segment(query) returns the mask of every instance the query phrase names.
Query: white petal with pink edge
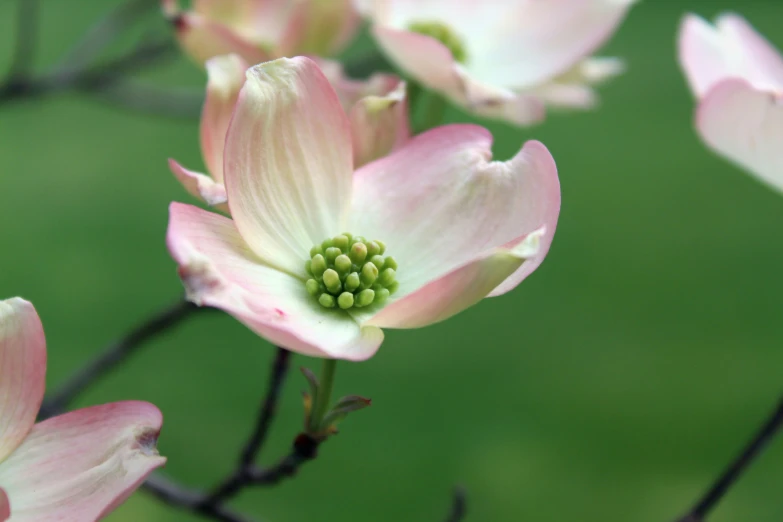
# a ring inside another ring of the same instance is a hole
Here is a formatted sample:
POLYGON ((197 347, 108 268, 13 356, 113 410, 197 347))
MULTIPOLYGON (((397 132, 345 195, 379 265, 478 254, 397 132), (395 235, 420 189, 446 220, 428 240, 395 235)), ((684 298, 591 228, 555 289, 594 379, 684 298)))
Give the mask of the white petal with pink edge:
POLYGON ((783 97, 756 89, 744 80, 730 79, 721 82, 709 90, 699 105, 696 118, 697 130, 705 142, 716 152, 744 168, 778 190, 783 190, 783 152, 780 147, 783 142, 783 97))
POLYGON ((547 252, 555 231, 560 205, 560 193, 555 164, 546 148, 538 142, 528 142, 514 158, 505 162, 491 161, 491 135, 483 128, 471 125, 450 125, 431 130, 412 139, 404 148, 359 170, 355 175, 352 232, 383 241, 398 264, 399 289, 391 301, 399 300, 495 248, 505 246, 544 227, 545 232, 538 240, 538 251, 494 290, 493 294, 503 293, 517 284, 540 264, 547 252))
POLYGON ((249 66, 240 56, 233 54, 215 57, 207 61, 206 66, 208 77, 205 102, 200 120, 200 135, 202 155, 209 173, 215 181, 222 184, 224 179, 223 166, 224 145, 228 128, 241 88, 245 81, 245 73, 249 66))
POLYGON ((383 332, 378 328, 371 326, 360 327, 353 318, 339 310, 329 310, 321 307, 315 299, 306 292, 303 280, 269 267, 248 247, 230 219, 187 205, 172 203, 167 241, 171 254, 179 265, 179 273, 186 287, 189 299, 197 304, 217 307, 231 314, 257 333, 271 342, 296 352, 312 356, 354 360, 367 359, 375 353, 383 340, 383 332))
POLYGON ((350 124, 331 85, 315 63, 307 58, 299 57, 268 62, 249 69, 226 140, 224 163, 225 180, 230 210, 240 234, 255 253, 268 263, 295 276, 305 277, 304 266, 312 246, 343 231, 350 205, 353 168, 350 124))
POLYGON ((42 401, 45 389, 46 355, 46 342, 40 318, 32 304, 20 298, 13 298, 0 302, 0 463, 17 448, 32 428, 42 401))
POLYGON ((156 443, 162 420, 161 414, 155 406, 142 402, 128 401, 87 408, 68 413, 37 424, 16 451, 0 465, 0 484, 5 490, 10 500, 14 522, 32 522, 89 521, 101 519, 126 499, 143 481, 148 474, 165 463, 165 459, 157 454, 156 443))
POLYGON ((226 191, 223 183, 216 182, 213 178, 204 174, 192 171, 185 168, 173 159, 169 159, 169 167, 172 172, 190 194, 212 206, 214 206, 224 211, 228 211, 226 191))

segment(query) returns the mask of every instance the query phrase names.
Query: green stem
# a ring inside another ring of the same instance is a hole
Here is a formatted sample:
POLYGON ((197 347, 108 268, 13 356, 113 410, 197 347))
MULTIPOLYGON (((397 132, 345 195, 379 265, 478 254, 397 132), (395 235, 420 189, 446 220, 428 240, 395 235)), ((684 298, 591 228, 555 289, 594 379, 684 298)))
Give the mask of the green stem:
POLYGON ((330 405, 336 367, 337 361, 334 359, 323 359, 321 374, 319 381, 319 388, 315 403, 310 418, 310 430, 313 434, 319 432, 321 428, 321 423, 328 411, 330 405))
POLYGON ((447 104, 445 98, 430 90, 428 90, 418 97, 416 110, 418 118, 414 129, 416 134, 419 134, 442 124, 447 104))

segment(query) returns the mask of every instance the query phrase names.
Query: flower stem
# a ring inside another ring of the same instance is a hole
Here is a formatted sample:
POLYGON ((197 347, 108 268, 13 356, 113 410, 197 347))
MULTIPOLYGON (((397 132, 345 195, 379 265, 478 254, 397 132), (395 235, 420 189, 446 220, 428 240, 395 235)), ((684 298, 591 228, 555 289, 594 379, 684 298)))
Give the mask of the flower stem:
POLYGON ((337 360, 333 359, 324 359, 323 362, 319 384, 320 384, 317 396, 311 413, 309 430, 312 434, 320 431, 320 425, 330 406, 337 360))

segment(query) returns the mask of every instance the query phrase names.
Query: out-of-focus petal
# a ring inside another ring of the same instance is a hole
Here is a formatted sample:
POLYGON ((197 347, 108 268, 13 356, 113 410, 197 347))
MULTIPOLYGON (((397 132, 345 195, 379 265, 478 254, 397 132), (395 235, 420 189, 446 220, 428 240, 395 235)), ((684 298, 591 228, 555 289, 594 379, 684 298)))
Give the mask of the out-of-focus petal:
POLYGON ((10 510, 10 503, 6 493, 1 487, 0 490, 0 522, 4 522, 9 518, 11 513, 10 510))
POLYGON ((304 264, 313 245, 342 232, 350 205, 352 185, 352 139, 349 122, 332 87, 313 61, 303 57, 267 62, 249 69, 227 136, 224 163, 225 179, 230 210, 239 231, 249 246, 265 261, 296 276, 305 277, 304 264))
POLYGON ((285 30, 279 41, 278 50, 278 56, 309 55, 331 55, 339 53, 355 36, 360 26, 361 18, 352 5, 352 0, 312 0, 294 2, 293 10, 285 30))
POLYGON ((158 453, 156 444, 163 417, 155 406, 143 402, 129 401, 109 404, 82 409, 49 419, 36 425, 18 449, 0 465, 0 482, 11 500, 14 522, 51 522, 96 520, 102 518, 124 501, 143 481, 148 474, 166 462, 158 453))
POLYGON ((212 206, 216 207, 222 211, 227 212, 228 210, 225 186, 204 174, 189 170, 185 168, 173 159, 169 159, 169 167, 172 172, 190 194, 212 206))
POLYGON ((510 290, 539 265, 548 251, 556 226, 560 203, 560 193, 555 164, 546 148, 539 142, 528 142, 514 158, 505 162, 491 161, 491 135, 483 128, 471 125, 450 125, 437 128, 413 138, 406 146, 387 157, 366 165, 355 174, 352 231, 365 237, 378 239, 386 243, 386 252, 397 260, 399 289, 392 299, 400 299, 497 247, 505 246, 543 227, 545 232, 539 239, 539 251, 491 293, 495 295, 510 290))
POLYGON ((683 19, 680 26, 678 40, 678 47, 679 61, 690 87, 697 97, 701 97, 708 89, 718 81, 731 73, 732 68, 729 63, 730 56, 726 52, 723 39, 715 27, 696 15, 688 14, 683 19))
POLYGON ((707 92, 697 109, 696 124, 699 133, 705 142, 716 152, 751 172, 770 185, 783 191, 783 155, 780 150, 783 140, 783 97, 757 90, 744 80, 729 79, 721 82, 707 92))
POLYGON ((408 109, 406 101, 406 86, 405 82, 400 82, 395 90, 383 96, 367 96, 361 99, 354 105, 349 114, 353 139, 353 146, 354 168, 358 168, 369 162, 387 155, 401 146, 407 141, 410 135, 408 120, 408 109))
POLYGON ((181 46, 196 63, 202 65, 209 59, 213 57, 233 53, 238 54, 249 63, 258 63, 269 59, 268 53, 258 44, 247 40, 227 26, 192 12, 181 12, 173 18, 177 38, 181 46))
POLYGON ((349 316, 340 310, 327 310, 305 291, 304 281, 265 265, 245 243, 231 220, 187 205, 172 202, 167 240, 169 250, 179 266, 179 274, 185 285, 189 299, 197 304, 217 307, 229 313, 257 333, 271 342, 296 352, 312 356, 354 360, 368 359, 376 352, 383 339, 383 333, 379 328, 370 326, 361 327, 349 316))
POLYGON ((559 108, 574 109, 586 109, 594 107, 598 101, 597 94, 592 87, 622 73, 625 68, 623 62, 616 58, 609 58, 591 57, 581 62, 570 70, 547 83, 526 92, 539 98, 548 106, 559 108))
POLYGON ((245 81, 245 73, 249 66, 240 56, 233 54, 212 58, 206 62, 208 78, 205 102, 201 117, 200 128, 201 149, 204 161, 210 174, 215 181, 222 184, 224 179, 223 172, 223 156, 226 134, 240 90, 245 81))
POLYGON ((46 344, 43 329, 37 313, 32 304, 20 298, 13 298, 0 302, 0 462, 13 452, 24 439, 32 428, 42 401, 45 389, 46 353, 46 344))
POLYGON ((544 235, 544 231, 540 230, 520 238, 505 246, 496 248, 486 253, 398 300, 390 304, 368 320, 365 324, 394 328, 416 328, 444 320, 477 303, 516 271, 528 259, 535 257, 538 253, 540 237, 544 235))
POLYGON ((745 19, 735 13, 726 13, 717 18, 716 25, 727 41, 728 46, 735 47, 741 52, 741 58, 740 65, 742 72, 741 76, 747 80, 757 88, 783 90, 783 57, 777 49, 751 26, 745 19))
POLYGON ((543 99, 535 93, 517 92, 491 86, 481 82, 458 67, 458 73, 462 83, 459 97, 451 97, 452 101, 464 107, 471 112, 487 118, 502 120, 522 126, 532 125, 541 122, 545 117, 545 108, 543 99))

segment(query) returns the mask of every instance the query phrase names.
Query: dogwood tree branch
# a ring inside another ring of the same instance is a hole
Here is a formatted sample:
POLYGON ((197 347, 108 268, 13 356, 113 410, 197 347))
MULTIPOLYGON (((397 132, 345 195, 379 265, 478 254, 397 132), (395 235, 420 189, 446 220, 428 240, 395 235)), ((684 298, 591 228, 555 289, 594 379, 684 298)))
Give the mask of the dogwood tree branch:
POLYGON ((733 485, 739 480, 743 473, 761 453, 783 426, 783 398, 781 398, 776 408, 752 438, 735 460, 731 462, 727 468, 687 514, 680 518, 676 522, 704 522, 706 518, 733 485))

